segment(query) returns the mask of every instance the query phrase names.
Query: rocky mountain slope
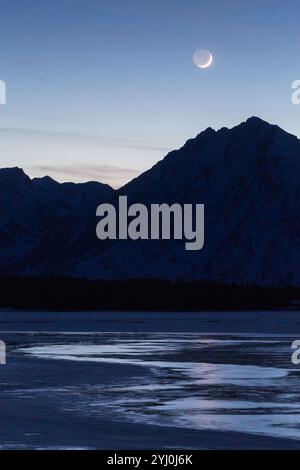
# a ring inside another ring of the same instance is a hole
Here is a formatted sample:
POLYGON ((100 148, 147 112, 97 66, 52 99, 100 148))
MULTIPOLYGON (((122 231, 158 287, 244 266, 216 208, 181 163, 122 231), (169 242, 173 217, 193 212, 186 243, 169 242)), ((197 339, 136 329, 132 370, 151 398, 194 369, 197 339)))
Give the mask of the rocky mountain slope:
POLYGON ((7 169, 0 171, 0 274, 33 275, 55 274, 96 279, 120 279, 152 277, 170 279, 203 279, 226 283, 233 282, 266 285, 300 284, 300 140, 277 127, 254 117, 231 129, 223 128, 216 132, 211 127, 189 141, 180 149, 169 153, 163 160, 116 192, 101 183, 87 183, 83 185, 59 184, 48 178, 30 180, 21 170, 7 169), (129 203, 203 203, 205 207, 205 245, 201 251, 185 251, 183 241, 101 241, 96 238, 95 231, 96 224, 95 207, 102 202, 116 201, 119 195, 127 195, 129 203))

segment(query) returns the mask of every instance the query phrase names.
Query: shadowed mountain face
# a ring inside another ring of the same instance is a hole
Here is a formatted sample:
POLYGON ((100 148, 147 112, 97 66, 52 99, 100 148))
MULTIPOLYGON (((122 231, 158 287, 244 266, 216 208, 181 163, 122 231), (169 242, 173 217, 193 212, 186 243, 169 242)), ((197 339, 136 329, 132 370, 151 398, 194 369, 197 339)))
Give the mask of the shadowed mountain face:
POLYGON ((0 275, 41 275, 53 273, 59 266, 70 263, 70 259, 80 260, 81 250, 85 247, 78 247, 77 243, 90 217, 94 214, 99 203, 106 201, 113 195, 114 190, 107 185, 94 182, 79 184, 68 183, 60 184, 48 177, 31 179, 19 168, 0 169, 0 275))
POLYGON ((284 131, 257 118, 251 118, 231 130, 224 128, 218 131, 208 129, 187 143, 180 149, 170 153, 151 169, 132 181, 115 193, 111 188, 97 183, 88 183, 81 185, 59 184, 48 178, 30 180, 21 170, 9 169, 0 171, 1 204, 0 273, 41 275, 46 274, 62 274, 78 277, 118 279, 153 277, 171 279, 204 279, 228 283, 233 282, 267 285, 300 284, 300 140, 284 131), (121 194, 128 196, 129 203, 203 203, 205 207, 205 245, 201 251, 185 252, 183 241, 98 241, 95 235, 96 222, 95 209, 101 202, 114 200, 121 194))

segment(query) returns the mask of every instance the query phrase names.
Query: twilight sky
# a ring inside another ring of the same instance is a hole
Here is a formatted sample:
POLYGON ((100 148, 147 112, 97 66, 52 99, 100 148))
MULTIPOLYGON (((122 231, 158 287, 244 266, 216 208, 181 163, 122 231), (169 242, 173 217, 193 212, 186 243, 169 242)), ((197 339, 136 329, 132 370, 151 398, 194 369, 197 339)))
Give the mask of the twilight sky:
POLYGON ((299 0, 254 0, 250 1, 228 0, 0 0, 0 78, 7 84, 7 105, 0 105, 0 166, 20 166, 31 176, 49 175, 60 181, 75 181, 98 180, 118 187, 154 164, 170 150, 178 147, 207 127, 232 127, 253 114, 277 124, 300 137, 300 107, 291 103, 291 82, 300 78, 300 55, 299 0), (214 66, 205 70, 198 69, 191 59, 196 48, 208 48, 214 56, 214 66))

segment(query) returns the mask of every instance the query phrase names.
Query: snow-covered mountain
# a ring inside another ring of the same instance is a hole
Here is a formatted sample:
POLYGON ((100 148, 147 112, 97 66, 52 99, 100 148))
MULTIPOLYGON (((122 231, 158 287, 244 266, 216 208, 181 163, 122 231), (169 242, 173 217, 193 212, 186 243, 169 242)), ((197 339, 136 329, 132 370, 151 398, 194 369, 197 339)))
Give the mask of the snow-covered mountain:
POLYGON ((83 185, 61 185, 48 178, 31 181, 21 170, 0 170, 1 201, 0 206, 0 253, 1 273, 28 274, 39 275, 53 273, 78 277, 120 279, 152 277, 171 279, 204 279, 228 283, 234 282, 267 285, 300 284, 300 140, 277 127, 254 117, 231 129, 223 128, 216 132, 211 127, 189 141, 180 149, 169 153, 163 160, 116 192, 106 186, 94 183, 83 185), (201 251, 185 251, 183 241, 99 241, 95 234, 96 219, 94 212, 96 206, 102 202, 116 199, 120 194, 128 196, 129 203, 205 203, 205 245, 201 251))
POLYGON ((85 227, 88 217, 95 213, 97 205, 113 196, 114 190, 107 185, 95 182, 81 184, 67 183, 60 184, 49 177, 31 179, 19 168, 0 169, 0 275, 19 275, 17 276, 51 274, 63 263, 69 263, 70 258, 80 260, 81 247, 75 252, 77 241, 85 227))

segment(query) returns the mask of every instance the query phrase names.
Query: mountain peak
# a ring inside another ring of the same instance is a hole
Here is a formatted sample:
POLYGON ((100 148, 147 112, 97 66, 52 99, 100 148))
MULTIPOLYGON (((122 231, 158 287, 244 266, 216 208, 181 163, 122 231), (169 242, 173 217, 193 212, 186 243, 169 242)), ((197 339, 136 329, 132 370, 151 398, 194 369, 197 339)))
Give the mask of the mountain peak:
POLYGON ((8 168, 4 168, 0 169, 0 179, 3 184, 10 186, 12 185, 15 186, 22 184, 26 184, 26 183, 30 182, 30 179, 21 168, 17 167, 6 167, 8 168))
POLYGON ((227 134, 231 132, 240 129, 254 130, 259 130, 263 131, 271 128, 278 127, 278 126, 271 124, 264 120, 256 116, 251 116, 245 121, 231 128, 226 127, 222 127, 218 130, 213 129, 212 127, 208 127, 202 131, 194 138, 188 140, 187 143, 192 143, 196 140, 197 141, 201 139, 206 138, 214 137, 215 134, 227 134))
POLYGON ((270 126, 271 124, 264 120, 260 118, 255 116, 252 116, 248 118, 245 123, 256 126, 270 126))
POLYGON ((0 169, 0 175, 3 176, 18 176, 27 177, 27 176, 21 168, 17 167, 6 167, 0 169))
POLYGON ((297 145, 298 145, 299 141, 298 137, 290 133, 276 124, 270 123, 258 117, 253 116, 244 121, 234 129, 241 129, 249 133, 249 132, 253 135, 257 135, 261 137, 267 135, 271 135, 276 136, 278 142, 285 140, 285 144, 286 146, 287 139, 297 145))
POLYGON ((43 177, 37 177, 32 179, 32 182, 40 186, 40 185, 47 186, 55 186, 59 185, 59 183, 49 176, 45 176, 43 177))

